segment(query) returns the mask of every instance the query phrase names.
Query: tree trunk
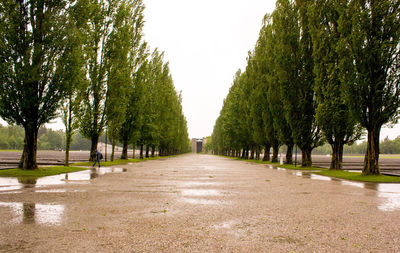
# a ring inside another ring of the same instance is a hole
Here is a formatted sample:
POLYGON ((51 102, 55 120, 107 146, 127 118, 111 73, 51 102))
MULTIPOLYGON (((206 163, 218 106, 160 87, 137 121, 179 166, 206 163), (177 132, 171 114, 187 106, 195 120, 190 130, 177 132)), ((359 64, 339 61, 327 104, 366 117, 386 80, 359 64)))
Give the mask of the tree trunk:
POLYGON ((311 148, 305 148, 303 149, 302 150, 302 167, 311 167, 312 165, 312 160, 311 156, 312 150, 311 148))
POLYGON ((332 150, 332 154, 330 168, 328 169, 333 170, 342 170, 343 152, 343 146, 344 146, 343 142, 336 142, 332 144, 331 143, 332 150))
POLYGON ((64 166, 69 166, 69 154, 71 141, 72 137, 70 132, 66 128, 66 139, 65 156, 65 161, 64 166))
POLYGON ((293 145, 287 145, 286 161, 286 164, 293 164, 293 145))
POLYGON ((140 159, 143 159, 143 144, 140 144, 140 159))
MULTIPOLYGON (((19 169, 22 169, 23 167, 24 156, 24 152, 22 152, 18 166, 19 169)), ((25 150, 25 148, 26 142, 24 138, 24 145, 23 150, 25 150)))
POLYGON ((148 158, 149 158, 149 153, 150 149, 149 145, 146 145, 146 150, 145 157, 148 158))
POLYGON ((98 149, 97 148, 99 137, 98 135, 94 135, 93 137, 92 135, 91 141, 91 145, 90 156, 89 161, 95 161, 96 157, 96 152, 94 151, 98 149))
POLYGON ((112 146, 111 161, 114 161, 115 149, 115 147, 116 143, 114 142, 113 141, 112 146))
POLYGON ((279 144, 278 146, 278 144, 274 144, 273 147, 273 153, 272 162, 274 163, 278 162, 279 144))
POLYGON ((155 147, 156 146, 152 145, 151 150, 151 157, 155 157, 155 147))
POLYGON ((269 145, 265 145, 264 154, 263 161, 269 161, 270 159, 270 150, 271 146, 269 145))
POLYGON ((69 166, 69 155, 70 147, 72 140, 72 107, 71 98, 69 98, 69 103, 68 116, 66 124, 65 135, 66 139, 65 154, 65 161, 64 165, 67 166, 69 166))
POLYGON ((260 158, 260 148, 258 145, 256 148, 256 158, 254 159, 259 160, 260 158))
POLYGON ((23 153, 23 162, 22 169, 25 170, 33 170, 38 169, 36 158, 37 152, 37 141, 38 129, 35 127, 29 128, 31 127, 25 127, 25 143, 23 153))
POLYGON ((250 159, 254 160, 254 157, 255 151, 254 147, 251 147, 250 155, 250 159))
POLYGON ((123 142, 123 148, 122 153, 120 159, 124 159, 124 160, 128 159, 128 142, 129 141, 125 140, 123 142))
POLYGON ((368 131, 367 150, 365 155, 363 171, 362 172, 363 175, 380 175, 379 162, 379 140, 381 127, 380 126, 376 126, 371 129, 367 129, 368 131))

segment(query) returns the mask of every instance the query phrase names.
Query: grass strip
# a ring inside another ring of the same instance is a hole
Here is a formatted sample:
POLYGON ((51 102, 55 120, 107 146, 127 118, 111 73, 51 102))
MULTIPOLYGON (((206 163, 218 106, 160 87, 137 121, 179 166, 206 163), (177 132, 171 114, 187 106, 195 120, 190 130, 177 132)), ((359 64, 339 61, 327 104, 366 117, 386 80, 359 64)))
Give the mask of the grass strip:
POLYGON ((279 165, 279 163, 275 162, 267 161, 252 159, 245 159, 237 157, 233 157, 220 155, 217 155, 217 156, 225 158, 229 158, 230 159, 242 161, 255 163, 264 164, 279 165))
POLYGON ((337 170, 323 170, 325 171, 316 172, 312 172, 315 174, 337 178, 344 179, 352 181, 366 182, 383 183, 400 183, 400 177, 391 176, 383 175, 376 176, 372 175, 362 175, 362 173, 358 172, 352 172, 337 170))
MULTIPOLYGON (((102 167, 103 166, 108 166, 121 165, 129 163, 133 163, 142 161, 145 159, 117 159, 113 161, 106 161, 108 162, 102 161, 100 161, 102 167)), ((88 161, 89 162, 85 162, 73 163, 74 166, 92 166, 94 162, 88 161)), ((97 166, 98 166, 97 162, 96 165, 97 166)))
POLYGON ((275 165, 276 166, 282 168, 294 170, 325 170, 325 168, 313 167, 301 167, 301 165, 297 165, 297 166, 290 164, 282 164, 281 166, 279 162, 275 162, 258 160, 248 159, 244 159, 236 157, 232 157, 219 155, 218 156, 231 159, 243 161, 256 163, 263 164, 275 165))
MULTIPOLYGON (((0 177, 25 177, 36 178, 61 174, 75 172, 79 171, 86 170, 93 165, 93 162, 82 162, 80 163, 74 163, 73 166, 63 166, 41 167, 36 170, 9 169, 0 170, 0 177), (87 166, 85 167, 73 167, 75 166, 87 166)), ((165 156, 161 157, 153 157, 141 159, 130 159, 126 160, 118 159, 113 161, 101 162, 101 166, 108 166, 119 165, 136 162, 139 162, 147 160, 154 160, 158 159, 176 157, 174 156, 165 156)))
POLYGON ((290 164, 284 164, 280 165, 276 165, 280 168, 283 168, 293 170, 304 170, 308 171, 319 170, 326 170, 325 168, 313 167, 303 167, 300 165, 294 166, 296 165, 290 164))
MULTIPOLYGON (((159 156, 146 158, 140 159, 141 158, 125 159, 116 159, 113 161, 109 161, 105 162, 104 160, 100 161, 101 165, 102 166, 106 166, 123 165, 129 163, 133 163, 145 161, 150 160, 154 160, 161 159, 170 158, 182 155, 184 155, 185 154, 181 154, 179 155, 163 156, 159 156)), ((74 166, 87 166, 91 167, 92 166, 94 162, 88 162, 90 161, 86 162, 73 163, 74 166)), ((98 164, 95 165, 98 166, 98 164)))
POLYGON ((87 170, 87 168, 79 167, 53 166, 55 167, 40 167, 39 169, 35 170, 10 169, 0 170, 0 177, 31 177, 36 178, 55 175, 66 173, 76 172, 78 171, 87 170))

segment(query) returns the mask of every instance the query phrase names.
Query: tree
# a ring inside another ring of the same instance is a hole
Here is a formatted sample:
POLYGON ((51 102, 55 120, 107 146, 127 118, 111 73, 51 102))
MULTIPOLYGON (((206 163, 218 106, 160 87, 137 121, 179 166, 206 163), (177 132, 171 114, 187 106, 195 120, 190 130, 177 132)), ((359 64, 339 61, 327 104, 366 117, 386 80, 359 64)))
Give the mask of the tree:
POLYGON ((345 86, 347 101, 354 117, 368 132, 367 150, 365 155, 363 171, 363 175, 379 175, 379 138, 382 125, 395 120, 399 113, 400 99, 400 84, 399 80, 400 66, 400 21, 399 17, 400 9, 400 1, 396 0, 356 0, 352 1, 340 1, 337 8, 340 15, 338 26, 340 37, 338 45, 340 77, 345 86))
POLYGON ((345 85, 339 77, 339 66, 340 58, 336 48, 340 38, 340 34, 338 28, 339 13, 337 10, 337 5, 335 0, 317 0, 311 9, 310 16, 312 23, 313 56, 314 62, 315 84, 314 88, 318 104, 316 115, 317 122, 321 129, 325 138, 332 147, 332 156, 330 169, 342 169, 343 153, 343 148, 345 144, 351 144, 360 138, 361 128, 357 126, 355 118, 353 117, 345 100, 345 85))
POLYGON ((125 119, 119 132, 119 140, 123 146, 122 154, 121 155, 121 159, 128 159, 128 153, 127 153, 129 144, 133 144, 133 156, 135 153, 136 141, 138 140, 140 132, 139 131, 142 124, 143 100, 144 98, 143 93, 145 82, 147 67, 147 61, 141 64, 137 71, 135 73, 131 81, 128 96, 128 103, 124 119, 125 119))
POLYGON ((106 55, 109 59, 109 64, 107 72, 107 95, 106 114, 108 135, 112 144, 112 149, 111 160, 114 161, 114 151, 116 143, 119 138, 119 133, 125 118, 128 106, 130 89, 134 89, 132 86, 132 76, 137 66, 143 59, 143 52, 138 50, 143 50, 140 45, 142 39, 143 17, 142 11, 144 7, 141 1, 134 1, 121 4, 114 18, 113 25, 113 32, 110 36, 109 43, 110 45, 106 55))
POLYGON ((92 161, 95 157, 95 153, 100 135, 102 134, 106 121, 106 107, 107 103, 108 78, 110 68, 111 60, 109 52, 114 45, 115 40, 112 39, 116 32, 115 25, 116 20, 121 19, 120 15, 125 16, 131 13, 125 9, 121 7, 131 1, 104 0, 97 0, 89 3, 87 7, 88 17, 88 21, 86 25, 86 39, 84 47, 84 53, 86 57, 86 64, 88 84, 81 92, 81 96, 83 97, 81 109, 79 115, 79 124, 82 135, 91 140, 91 145, 90 160, 92 161))
POLYGON ((287 0, 278 0, 273 15, 273 26, 275 35, 277 39, 277 45, 276 49, 277 53, 277 74, 281 89, 281 93, 285 94, 283 99, 286 116, 292 131, 292 136, 295 143, 302 151, 302 166, 307 167, 312 165, 311 153, 313 149, 321 144, 321 132, 317 124, 315 117, 315 112, 317 104, 315 99, 314 84, 314 80, 312 50, 312 42, 310 32, 309 19, 307 15, 307 11, 311 1, 298 1, 294 2, 287 0))
MULTIPOLYGON (((275 139, 279 140, 278 144, 284 144, 287 146, 286 161, 287 164, 292 164, 292 153, 294 144, 292 136, 292 130, 285 116, 285 110, 283 100, 286 94, 282 92, 281 86, 277 72, 277 64, 276 60, 277 56, 277 51, 275 48, 278 44, 276 37, 274 33, 271 15, 266 15, 264 18, 263 26, 260 32, 260 35, 258 43, 260 48, 258 54, 259 61, 268 81, 267 94, 267 98, 266 99, 272 121, 272 128, 274 129, 275 139)), ((275 150, 275 157, 277 162, 276 152, 275 150)))
POLYGON ((38 132, 40 126, 54 118, 60 102, 68 88, 62 81, 57 66, 60 56, 65 49, 66 33, 65 26, 66 22, 68 1, 58 0, 42 1, 44 0, 18 1, 5 0, 0 3, 0 15, 1 19, 0 28, 0 80, 2 84, 0 88, 0 116, 12 124, 14 123, 23 127, 25 131, 25 142, 22 157, 22 168, 28 170, 37 169, 36 156, 38 132))
POLYGON ((61 57, 60 64, 62 82, 70 87, 64 99, 61 104, 61 118, 65 126, 65 166, 69 166, 69 153, 73 136, 78 126, 78 122, 76 116, 80 110, 80 106, 82 98, 79 94, 80 94, 79 90, 87 86, 87 80, 85 75, 83 50, 84 36, 84 25, 87 20, 87 17, 80 15, 86 7, 82 0, 80 1, 71 8, 67 26, 68 34, 67 33, 68 38, 65 50, 61 57))
POLYGON ((140 131, 140 137, 138 143, 140 146, 140 158, 143 158, 143 145, 146 145, 146 157, 149 157, 150 148, 151 146, 152 157, 155 153, 155 148, 159 145, 160 131, 159 129, 160 125, 157 121, 159 117, 159 105, 161 97, 160 95, 159 86, 158 86, 161 79, 162 69, 162 55, 156 50, 154 50, 149 63, 146 67, 146 78, 144 78, 144 82, 143 97, 145 98, 143 102, 143 112, 142 123, 140 131))

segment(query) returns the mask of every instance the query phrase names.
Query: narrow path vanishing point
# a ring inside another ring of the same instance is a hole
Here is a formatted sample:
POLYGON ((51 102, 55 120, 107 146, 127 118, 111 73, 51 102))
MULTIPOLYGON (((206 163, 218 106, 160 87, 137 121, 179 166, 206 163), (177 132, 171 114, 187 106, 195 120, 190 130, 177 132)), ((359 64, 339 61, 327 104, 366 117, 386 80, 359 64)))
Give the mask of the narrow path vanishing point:
POLYGON ((400 202, 398 185, 368 185, 311 176, 303 172, 277 170, 265 165, 232 160, 215 156, 190 154, 173 158, 142 162, 118 167, 127 169, 84 181, 64 180, 62 184, 37 186, 0 192, 0 251, 39 252, 231 252, 333 252, 400 252, 400 202), (382 191, 385 187, 391 190, 382 191))

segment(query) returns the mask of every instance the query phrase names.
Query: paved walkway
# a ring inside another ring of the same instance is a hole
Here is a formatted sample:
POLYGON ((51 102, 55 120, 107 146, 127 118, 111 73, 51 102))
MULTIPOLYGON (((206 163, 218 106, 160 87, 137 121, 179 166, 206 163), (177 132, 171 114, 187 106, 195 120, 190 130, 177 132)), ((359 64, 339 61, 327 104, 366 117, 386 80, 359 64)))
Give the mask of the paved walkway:
POLYGON ((0 251, 37 252, 314 252, 400 252, 400 185, 374 185, 331 180, 301 172, 273 169, 268 166, 206 155, 185 155, 178 157, 125 165, 107 174, 98 173, 81 181, 78 176, 71 174, 59 183, 49 179, 35 182, 20 182, 21 186, 0 192, 0 251))

